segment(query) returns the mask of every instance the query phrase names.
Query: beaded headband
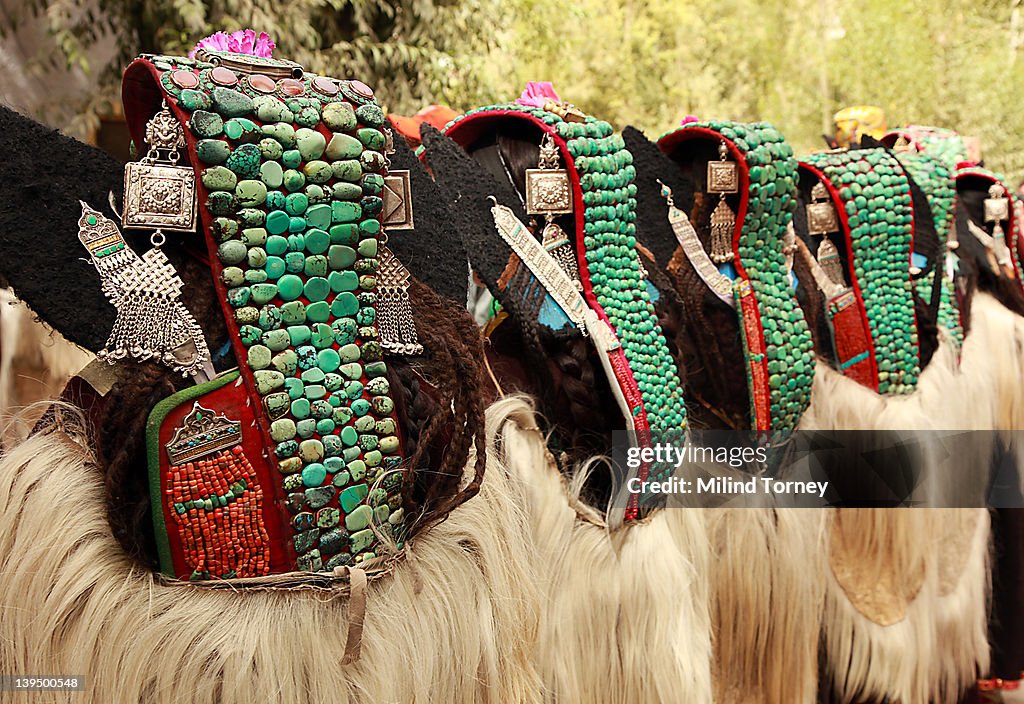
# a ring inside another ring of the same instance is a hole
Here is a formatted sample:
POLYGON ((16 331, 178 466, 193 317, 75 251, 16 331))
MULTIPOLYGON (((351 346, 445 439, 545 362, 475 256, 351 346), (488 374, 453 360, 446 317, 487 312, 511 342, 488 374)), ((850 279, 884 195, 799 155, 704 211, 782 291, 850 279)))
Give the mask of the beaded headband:
POLYGON ((935 292, 935 277, 939 276, 937 319, 939 324, 947 329, 958 346, 963 343, 963 328, 952 276, 952 264, 948 236, 953 218, 956 194, 953 175, 945 160, 927 153, 906 150, 894 152, 897 158, 906 170, 911 179, 919 186, 926 196, 940 246, 939 261, 932 271, 917 281, 918 295, 925 300, 930 300, 935 292))
MULTIPOLYGON (((957 209, 962 210, 964 217, 958 218, 958 223, 963 222, 965 226, 964 231, 957 229, 957 238, 960 245, 968 237, 975 239, 989 255, 991 268, 1000 275, 1015 279, 1019 287, 1024 285, 1021 278, 1021 240, 1018 235, 1015 201, 1005 179, 1002 175, 979 166, 968 166, 955 170, 954 177, 956 190, 958 194, 957 209), (984 191, 984 197, 976 213, 965 197, 969 191, 984 191)), ((963 255, 958 248, 957 253, 963 255)))
MULTIPOLYGON (((796 204, 795 194, 796 160, 781 134, 768 123, 709 122, 691 122, 661 137, 657 146, 677 164, 692 160, 709 142, 717 148, 718 157, 708 159, 704 189, 719 200, 711 216, 710 257, 719 265, 705 280, 717 276, 725 294, 735 301, 747 366, 751 429, 762 431, 793 431, 808 406, 813 378, 813 343, 808 326, 791 285, 787 255, 787 232, 796 204), (731 267, 727 275, 718 270, 731 267)), ((677 231, 685 216, 670 204, 669 218, 677 231)), ((685 254, 687 247, 684 236, 680 244, 685 254)))
POLYGON ((614 377, 629 405, 638 443, 679 438, 687 422, 679 374, 655 314, 635 247, 635 185, 631 156, 609 124, 586 115, 571 106, 547 98, 542 106, 513 104, 490 106, 471 111, 446 127, 446 136, 465 146, 503 122, 529 126, 541 136, 541 168, 526 171, 526 210, 540 214, 572 213, 575 231, 568 234, 568 256, 558 259, 566 272, 575 267, 585 304, 612 329, 621 346, 612 358, 614 377))
POLYGON ((893 154, 880 148, 812 154, 799 164, 812 183, 808 219, 810 233, 841 238, 842 247, 833 247, 829 256, 835 257, 842 281, 832 280, 841 289, 849 288, 849 293, 840 293, 831 305, 858 310, 860 321, 852 320, 835 329, 836 363, 844 374, 883 394, 905 394, 914 391, 920 369, 917 326, 910 268, 914 227, 910 188, 905 171, 893 154), (831 213, 831 222, 818 226, 811 208, 815 203, 822 212, 831 213))
MULTIPOLYGON (((154 409, 148 423, 151 489, 162 571, 172 576, 199 578, 252 577, 297 570, 315 572, 361 563, 376 556, 382 534, 402 540, 405 521, 401 504, 403 445, 385 354, 416 355, 421 349, 408 301, 409 274, 387 247, 383 226, 412 227, 407 175, 387 173, 385 118, 366 84, 312 75, 293 62, 201 49, 195 58, 144 55, 129 66, 124 75, 125 116, 135 143, 154 147, 151 125, 158 120, 178 141, 178 159, 187 154, 191 167, 179 167, 183 181, 192 176, 217 296, 240 369, 174 395, 154 409), (241 428, 230 447, 212 437, 241 428)), ((125 207, 138 203, 141 226, 152 226, 171 185, 139 161, 127 171, 125 207)))

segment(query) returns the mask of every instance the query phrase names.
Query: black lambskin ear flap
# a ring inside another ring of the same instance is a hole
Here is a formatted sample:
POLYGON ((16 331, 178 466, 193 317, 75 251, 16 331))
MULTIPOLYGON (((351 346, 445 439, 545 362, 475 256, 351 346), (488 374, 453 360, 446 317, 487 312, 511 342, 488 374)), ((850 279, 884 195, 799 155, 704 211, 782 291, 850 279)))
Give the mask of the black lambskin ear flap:
POLYGON ((678 166, 639 130, 629 125, 621 133, 626 146, 633 157, 633 164, 636 170, 637 204, 636 234, 638 241, 654 255, 656 263, 664 269, 668 264, 678 244, 668 219, 668 203, 661 193, 661 181, 671 188, 675 205, 688 215, 692 210, 694 196, 693 185, 684 179, 678 166))
POLYGON ((102 151, 73 139, 0 105, 0 152, 3 156, 6 173, 0 184, 0 273, 39 317, 63 334, 70 341, 95 352, 103 347, 114 322, 116 310, 102 294, 99 277, 78 237, 78 221, 81 215, 80 200, 118 221, 108 206, 110 191, 120 203, 123 186, 123 165, 102 151))
POLYGON ((491 211, 492 203, 488 197, 494 196, 500 204, 510 207, 521 222, 528 223, 528 218, 518 197, 508 182, 499 182, 456 143, 425 123, 421 130, 427 161, 442 195, 449 204, 455 225, 462 238, 473 268, 490 287, 495 285, 508 263, 512 250, 497 233, 491 211))
POLYGON ((391 155, 391 170, 409 170, 413 206, 414 230, 388 230, 388 246, 413 275, 437 293, 464 306, 468 296, 468 256, 457 228, 458 224, 451 207, 405 140, 401 138, 394 141, 395 153, 391 155))

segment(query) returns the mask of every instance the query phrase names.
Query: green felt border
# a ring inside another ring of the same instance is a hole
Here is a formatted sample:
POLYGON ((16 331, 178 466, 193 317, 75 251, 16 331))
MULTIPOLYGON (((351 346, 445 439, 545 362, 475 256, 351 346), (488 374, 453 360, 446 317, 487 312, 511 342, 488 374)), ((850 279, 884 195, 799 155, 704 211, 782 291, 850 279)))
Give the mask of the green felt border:
POLYGON ((161 572, 170 577, 175 576, 162 502, 160 467, 161 446, 159 439, 160 430, 166 416, 182 404, 195 399, 220 388, 238 379, 241 373, 235 369, 223 373, 210 381, 183 390, 161 401, 152 409, 147 420, 146 430, 147 455, 149 488, 156 544, 159 556, 161 572))

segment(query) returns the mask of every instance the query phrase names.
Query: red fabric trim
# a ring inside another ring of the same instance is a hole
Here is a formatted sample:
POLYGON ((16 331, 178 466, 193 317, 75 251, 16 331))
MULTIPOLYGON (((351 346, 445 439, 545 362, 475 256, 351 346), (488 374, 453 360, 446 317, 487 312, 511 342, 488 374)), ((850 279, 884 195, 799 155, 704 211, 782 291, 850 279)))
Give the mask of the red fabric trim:
MULTIPOLYGON (((808 171, 815 175, 826 188, 833 202, 833 206, 840 220, 847 249, 848 255, 852 257, 853 249, 851 232, 844 203, 840 197, 838 191, 824 173, 814 166, 800 160, 799 167, 808 171)), ((851 267, 848 273, 855 296, 863 330, 870 331, 866 313, 866 308, 857 277, 851 267)), ((873 339, 868 332, 868 337, 870 344, 868 348, 869 356, 870 383, 858 380, 869 388, 877 392, 879 383, 877 361, 873 339)), ((844 335, 851 335, 855 339, 857 334, 854 327, 849 332, 844 330, 844 335)), ((862 372, 857 371, 859 377, 862 372)))

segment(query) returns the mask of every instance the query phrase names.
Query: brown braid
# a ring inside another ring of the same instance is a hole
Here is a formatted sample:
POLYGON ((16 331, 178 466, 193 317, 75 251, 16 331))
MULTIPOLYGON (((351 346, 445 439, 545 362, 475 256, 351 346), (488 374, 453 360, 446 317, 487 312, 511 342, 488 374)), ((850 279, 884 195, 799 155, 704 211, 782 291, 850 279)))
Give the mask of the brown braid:
POLYGON ((403 483, 403 499, 406 510, 418 517, 409 529, 412 534, 444 519, 454 509, 478 492, 484 475, 486 456, 483 428, 484 416, 482 359, 484 354, 479 330, 467 311, 444 300, 422 283, 414 279, 410 283, 410 296, 420 338, 429 354, 416 361, 417 369, 437 392, 437 400, 428 404, 417 399, 426 394, 410 376, 400 374, 407 396, 407 415, 418 432, 414 450, 408 458, 403 483), (460 491, 459 486, 472 447, 476 449, 473 476, 467 486, 460 491), (436 468, 429 458, 436 442, 447 445, 436 468))
POLYGON ((157 562, 150 504, 146 457, 146 423, 149 410, 161 400, 175 392, 172 373, 157 363, 124 363, 119 380, 110 390, 100 417, 100 455, 103 468, 108 518, 113 534, 130 557, 155 570, 157 562))

